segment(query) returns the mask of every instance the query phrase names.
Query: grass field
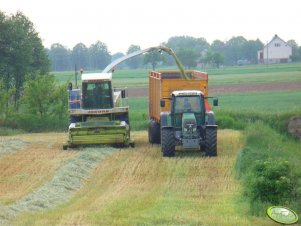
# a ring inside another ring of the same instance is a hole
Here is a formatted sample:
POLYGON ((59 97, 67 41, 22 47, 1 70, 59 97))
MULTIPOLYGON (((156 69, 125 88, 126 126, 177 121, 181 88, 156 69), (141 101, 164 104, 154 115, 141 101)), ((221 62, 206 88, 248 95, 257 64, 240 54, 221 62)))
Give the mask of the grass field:
MULTIPOLYGON (((280 82, 301 82, 301 63, 292 63, 292 64, 266 65, 257 65, 234 67, 227 67, 216 69, 195 69, 208 72, 209 76, 209 84, 212 85, 237 84, 261 83, 280 82)), ((113 76, 113 82, 114 86, 119 87, 148 87, 148 70, 116 70, 113 76)), ((74 72, 70 71, 71 72, 54 72, 56 79, 59 83, 67 83, 67 81, 72 81, 74 84, 74 72)), ((77 78, 80 78, 79 74, 77 78)))
MULTIPOLYGON (((247 214, 248 209, 247 204, 241 199, 241 188, 234 176, 234 166, 237 153, 242 147, 244 142, 240 132, 229 130, 220 130, 218 134, 218 158, 205 158, 198 152, 177 152, 176 157, 171 159, 162 159, 159 146, 147 144, 147 132, 137 132, 133 133, 137 146, 136 148, 119 151, 114 151, 103 160, 99 161, 84 174, 79 187, 71 191, 71 196, 62 203, 51 199, 47 194, 52 192, 56 187, 46 185, 59 176, 61 171, 68 175, 75 170, 64 167, 82 152, 61 152, 59 147, 65 134, 50 135, 46 134, 37 135, 46 142, 52 143, 52 148, 33 139, 33 135, 19 135, 14 138, 29 142, 29 145, 38 145, 45 146, 41 149, 35 150, 36 154, 29 157, 28 161, 33 163, 27 165, 26 179, 21 179, 25 172, 14 170, 15 179, 21 188, 29 188, 25 191, 17 188, 6 189, 2 197, 6 197, 17 192, 18 196, 10 197, 9 201, 2 199, 0 218, 3 224, 32 225, 169 225, 274 225, 267 217, 252 217, 247 214), (50 161, 42 168, 48 168, 56 162, 49 170, 39 170, 41 166, 37 166, 37 161, 46 162, 40 157, 48 154, 50 161), (34 186, 29 183, 37 178, 41 179, 34 186), (43 204, 39 202, 39 197, 44 197, 43 204)), ((7 172, 15 168, 13 164, 16 159, 5 157, 7 172)), ((2 180, 0 184, 1 191, 10 184, 10 179, 3 177, 3 171, 0 171, 2 180)), ((98 148, 98 153, 102 153, 107 148, 98 148)), ((67 186, 68 182, 64 184, 57 184, 57 187, 67 186)), ((82 149, 83 153, 93 151, 82 149)), ((29 149, 22 150, 18 153, 29 151, 29 149)))
MULTIPOLYGON (((301 112, 301 91, 282 91, 280 92, 258 92, 248 93, 226 94, 216 95, 219 99, 219 106, 213 108, 217 115, 222 111, 227 111, 231 110, 239 112, 270 113, 275 113, 279 114, 291 112, 301 112)), ((130 109, 130 117, 133 130, 145 129, 147 128, 148 118, 148 97, 134 97, 129 99, 130 109)))

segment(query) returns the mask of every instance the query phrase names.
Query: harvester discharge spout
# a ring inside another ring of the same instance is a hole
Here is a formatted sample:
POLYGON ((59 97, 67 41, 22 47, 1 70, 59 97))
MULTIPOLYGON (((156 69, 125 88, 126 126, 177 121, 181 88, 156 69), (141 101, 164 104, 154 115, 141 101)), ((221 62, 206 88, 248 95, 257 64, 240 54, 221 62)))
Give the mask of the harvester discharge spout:
POLYGON ((185 68, 180 61, 172 49, 168 47, 161 45, 159 46, 151 47, 143 50, 139 50, 122 57, 114 61, 106 67, 103 71, 103 73, 108 73, 114 71, 115 67, 119 64, 127 60, 136 56, 141 55, 148 52, 157 51, 163 51, 167 53, 172 56, 176 63, 179 69, 182 79, 187 80, 189 80, 189 78, 186 73, 185 70, 185 68))

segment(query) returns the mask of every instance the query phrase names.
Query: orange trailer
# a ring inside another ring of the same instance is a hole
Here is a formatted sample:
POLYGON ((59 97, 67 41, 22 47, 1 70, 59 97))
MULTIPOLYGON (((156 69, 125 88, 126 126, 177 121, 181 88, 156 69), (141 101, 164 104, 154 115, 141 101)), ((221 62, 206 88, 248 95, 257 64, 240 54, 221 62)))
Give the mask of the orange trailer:
MULTIPOLYGON (((160 71, 156 72, 152 70, 149 74, 149 118, 159 123, 160 121, 160 115, 162 111, 170 111, 170 97, 172 92, 178 90, 198 90, 203 92, 205 97, 208 97, 208 74, 204 72, 196 71, 186 71, 186 74, 192 79, 188 80, 182 79, 179 71, 160 71), (160 102, 161 98, 166 100, 165 107, 160 107, 160 102)), ((207 113, 210 111, 210 106, 206 98, 205 104, 207 113)))
MULTIPOLYGON (((216 147, 217 129, 213 113, 208 102, 208 74, 203 72, 189 70, 184 72, 189 79, 184 79, 179 71, 155 71, 149 72, 149 126, 148 131, 150 143, 161 143, 163 156, 174 156, 175 146, 181 146, 185 149, 197 149, 204 150, 206 155, 213 156, 217 155, 216 147)), ((214 100, 214 105, 217 105, 217 100, 214 100)))

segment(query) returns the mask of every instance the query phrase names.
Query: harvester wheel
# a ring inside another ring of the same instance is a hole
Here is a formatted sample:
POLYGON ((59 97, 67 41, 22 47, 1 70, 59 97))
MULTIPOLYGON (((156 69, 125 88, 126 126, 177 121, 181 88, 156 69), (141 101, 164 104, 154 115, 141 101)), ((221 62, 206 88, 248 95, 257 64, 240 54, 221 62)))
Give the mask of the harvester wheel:
POLYGON ((63 150, 67 150, 68 149, 68 145, 64 144, 63 146, 63 150))
POLYGON ((217 128, 206 128, 206 132, 205 149, 205 155, 210 157, 215 156, 217 156, 217 128))
POLYGON ((169 128, 162 128, 161 132, 162 136, 161 144, 162 152, 163 157, 173 157, 175 154, 175 142, 174 133, 173 129, 169 128))

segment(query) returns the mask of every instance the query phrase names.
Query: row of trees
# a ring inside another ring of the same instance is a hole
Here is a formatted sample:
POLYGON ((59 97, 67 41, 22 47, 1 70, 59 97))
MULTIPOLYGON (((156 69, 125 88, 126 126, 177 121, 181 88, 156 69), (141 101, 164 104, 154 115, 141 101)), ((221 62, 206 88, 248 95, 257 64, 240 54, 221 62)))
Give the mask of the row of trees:
MULTIPOLYGON (((217 67, 221 65, 235 65, 240 61, 246 62, 252 64, 257 64, 257 51, 263 48, 264 44, 259 39, 255 40, 248 40, 241 36, 234 37, 227 41, 215 40, 211 44, 207 42, 205 38, 196 38, 188 36, 176 36, 171 38, 163 44, 173 49, 184 65, 189 68, 195 67, 199 64, 217 67)), ((89 70, 102 69, 110 62, 125 55, 121 52, 111 55, 105 43, 98 41, 87 48, 83 43, 76 44, 72 50, 71 50, 58 43, 52 45, 50 50, 48 52, 52 64, 53 70, 72 70, 76 64, 78 69, 81 67, 89 70)), ((127 67, 133 69, 145 67, 145 65, 150 66, 154 68, 158 65, 170 66, 174 64, 173 59, 169 56, 165 54, 161 54, 156 52, 152 52, 144 55, 143 57, 137 57, 129 60, 120 67, 127 67)), ((293 48, 292 61, 301 61, 301 49, 294 40, 287 41, 293 48)), ((125 54, 128 54, 141 49, 139 45, 131 45, 125 54)))
POLYGON ((74 69, 75 64, 79 68, 83 68, 93 70, 97 69, 101 69, 111 62, 111 55, 106 45, 100 41, 98 41, 94 44, 92 44, 88 49, 83 43, 79 43, 71 50, 68 49, 61 44, 57 43, 53 44, 49 50, 47 50, 49 58, 52 63, 52 69, 55 71, 61 71, 74 69))

